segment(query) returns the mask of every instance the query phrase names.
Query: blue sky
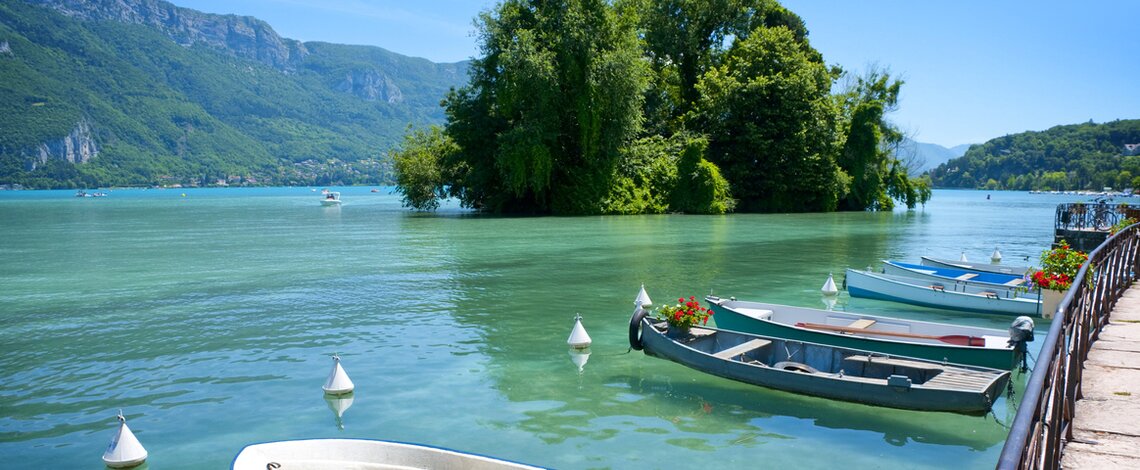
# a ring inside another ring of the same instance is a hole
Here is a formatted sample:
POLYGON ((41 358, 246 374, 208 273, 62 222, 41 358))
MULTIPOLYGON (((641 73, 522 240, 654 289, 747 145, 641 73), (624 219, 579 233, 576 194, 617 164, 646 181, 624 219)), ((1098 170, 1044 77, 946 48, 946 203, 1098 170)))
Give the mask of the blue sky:
MULTIPOLYGON (((828 62, 858 73, 873 63, 907 82, 902 88, 900 109, 889 117, 917 140, 947 146, 981 142, 1007 134, 1082 122, 1140 118, 1140 0, 1061 0, 987 0, 930 1, 918 0, 783 0, 784 5, 804 18, 810 32, 809 39, 828 62)), ((172 0, 177 5, 212 13, 230 13, 254 16, 269 22, 281 36, 300 40, 373 45, 403 54, 443 62, 463 61, 477 54, 472 19, 481 11, 493 7, 498 1, 470 0, 379 1, 370 0, 172 0)))

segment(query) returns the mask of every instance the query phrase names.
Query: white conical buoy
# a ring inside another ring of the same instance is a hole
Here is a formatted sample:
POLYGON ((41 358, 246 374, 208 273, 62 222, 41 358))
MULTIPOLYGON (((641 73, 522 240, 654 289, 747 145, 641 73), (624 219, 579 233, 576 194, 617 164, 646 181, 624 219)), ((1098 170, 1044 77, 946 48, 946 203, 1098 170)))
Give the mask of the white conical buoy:
POLYGON ((825 283, 821 289, 822 294, 826 296, 834 296, 838 294, 838 290, 836 285, 833 279, 833 275, 830 273, 825 283))
POLYGON ((575 350, 573 349, 568 351, 571 360, 577 367, 579 373, 582 373, 591 353, 587 350, 575 350))
POLYGON ((591 345, 592 341, 581 322, 582 317, 578 314, 576 314, 574 326, 567 342, 572 348, 579 349, 583 349, 587 348, 591 345))
POLYGON ((991 256, 991 262, 995 264, 1000 263, 1001 259, 1002 261, 1002 256, 999 250, 995 247, 995 249, 991 256))
POLYGON ((652 303, 644 287, 644 284, 642 284, 639 292, 635 300, 635 305, 643 307, 649 307, 652 303))
POLYGON ((962 252, 959 261, 962 262, 968 262, 968 260, 965 254, 965 252, 962 252))
POLYGON ((125 421, 121 409, 117 417, 120 423, 115 436, 110 443, 102 458, 106 465, 113 468, 125 468, 139 465, 146 460, 148 453, 131 431, 125 421))
POLYGON ((338 395, 350 393, 354 390, 354 385, 341 365, 339 356, 335 354, 333 356, 334 361, 334 365, 331 372, 323 388, 326 394, 338 395))

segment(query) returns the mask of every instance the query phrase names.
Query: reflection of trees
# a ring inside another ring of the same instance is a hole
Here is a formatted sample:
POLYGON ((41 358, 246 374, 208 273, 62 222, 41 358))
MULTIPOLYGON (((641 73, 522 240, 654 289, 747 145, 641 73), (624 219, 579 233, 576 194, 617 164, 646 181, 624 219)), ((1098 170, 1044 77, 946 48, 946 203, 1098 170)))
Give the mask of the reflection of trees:
POLYGON ((515 412, 494 412, 475 418, 490 426, 526 431, 551 446, 581 440, 592 442, 615 440, 637 444, 665 444, 698 452, 730 446, 753 446, 799 439, 834 440, 852 437, 892 445, 916 444, 986 450, 1001 444, 1007 431, 990 418, 888 409, 777 392, 706 375, 636 352, 626 355, 628 320, 640 282, 659 305, 678 295, 704 295, 712 289, 719 294, 818 308, 819 290, 829 271, 840 272, 845 266, 862 266, 891 256, 892 232, 899 226, 913 226, 915 216, 881 213, 705 216, 645 216, 569 218, 462 218, 462 228, 435 234, 447 248, 454 272, 447 315, 460 325, 477 326, 488 379, 515 412), (577 312, 593 340, 592 353, 581 374, 568 356, 566 341, 577 312))
MULTIPOLYGON (((772 441, 802 438, 790 432, 802 426, 787 426, 788 419, 805 420, 817 427, 868 433, 895 447, 910 443, 986 450, 1005 441, 1006 430, 991 418, 964 415, 897 410, 805 396, 754 387, 717 378, 693 381, 690 372, 677 370, 680 366, 664 362, 668 370, 662 374, 644 370, 607 376, 595 381, 578 381, 570 364, 563 368, 568 372, 543 376, 545 394, 538 392, 528 400, 545 404, 525 412, 526 418, 515 425, 534 434, 551 445, 573 438, 608 439, 630 426, 614 426, 615 418, 630 425, 638 433, 658 435, 671 445, 697 450, 710 450, 725 442, 734 445, 757 445, 772 441), (672 433, 682 433, 687 439, 669 439, 672 433), (707 435, 709 439, 694 438, 707 435)), ((515 402, 525 398, 509 392, 521 389, 510 385, 506 394, 515 402)), ((636 362, 642 358, 610 358, 622 362, 636 362)))

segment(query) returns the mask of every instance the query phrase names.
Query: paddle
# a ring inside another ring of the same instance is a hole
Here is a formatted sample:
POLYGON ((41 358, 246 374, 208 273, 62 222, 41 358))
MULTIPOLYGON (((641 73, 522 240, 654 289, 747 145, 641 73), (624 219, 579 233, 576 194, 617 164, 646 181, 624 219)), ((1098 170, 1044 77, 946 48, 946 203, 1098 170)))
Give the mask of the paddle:
POLYGON ((938 336, 899 332, 882 331, 812 323, 800 322, 796 324, 797 327, 853 333, 924 339, 934 339, 951 344, 967 346, 985 346, 985 342, 984 338, 965 335, 952 335, 938 336))

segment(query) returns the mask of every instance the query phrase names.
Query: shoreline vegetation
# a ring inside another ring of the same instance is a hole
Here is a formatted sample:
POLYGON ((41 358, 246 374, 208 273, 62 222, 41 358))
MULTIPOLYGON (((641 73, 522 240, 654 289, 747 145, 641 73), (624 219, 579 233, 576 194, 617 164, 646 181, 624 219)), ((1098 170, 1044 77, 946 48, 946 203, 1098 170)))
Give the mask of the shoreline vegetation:
POLYGON ((810 42, 802 18, 773 0, 742 0, 723 2, 625 0, 621 1, 567 0, 551 3, 505 0, 476 18, 481 56, 472 61, 467 85, 450 91, 443 101, 446 124, 408 131, 401 147, 390 152, 405 207, 433 211, 441 199, 456 198, 466 208, 495 213, 572 215, 595 214, 860 211, 893 209, 897 202, 912 208, 929 201, 932 185, 928 176, 914 177, 894 152, 905 136, 885 117, 897 107, 902 81, 875 67, 858 77, 828 64, 810 42), (830 92, 837 81, 845 84, 837 95, 830 92))

